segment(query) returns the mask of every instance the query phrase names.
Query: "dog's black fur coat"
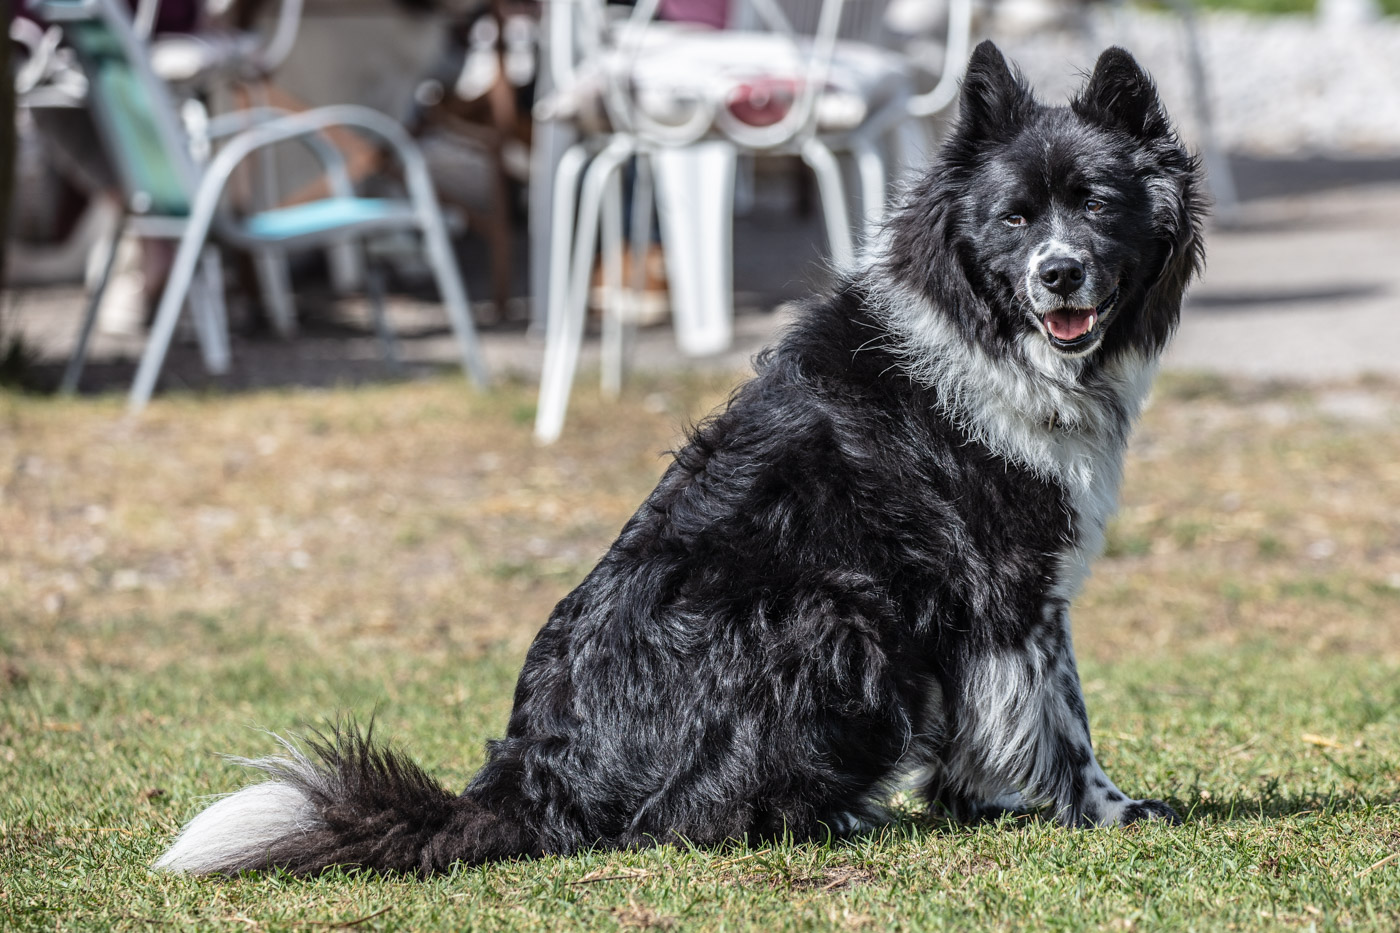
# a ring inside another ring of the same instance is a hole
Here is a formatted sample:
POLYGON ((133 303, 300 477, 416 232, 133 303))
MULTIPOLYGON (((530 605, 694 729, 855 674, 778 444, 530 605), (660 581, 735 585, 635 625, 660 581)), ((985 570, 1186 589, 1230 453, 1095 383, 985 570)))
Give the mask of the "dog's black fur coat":
POLYGON ((1083 450, 1116 481, 1124 441, 1141 399, 1131 375, 1154 360, 1175 326, 1183 290, 1201 261, 1197 167, 1172 134, 1150 83, 1124 51, 1108 50, 1070 109, 1039 106, 988 42, 970 63, 960 121, 929 174, 911 189, 867 268, 812 305, 723 410, 699 426, 598 566, 559 604, 527 654, 506 735, 461 796, 447 794, 409 762, 347 730, 311 744, 317 763, 289 744, 289 757, 252 762, 274 780, 234 795, 197 818, 160 864, 178 870, 227 873, 276 866, 305 875, 335 864, 424 873, 506 857, 687 840, 701 844, 790 833, 800 838, 852 831, 880 820, 879 798, 902 772, 918 767, 926 796, 961 818, 995 805, 1046 806, 1070 826, 1176 816, 1161 802, 1127 800, 1095 763, 1069 638, 1067 605, 1079 583, 1069 569, 1096 548, 1106 514, 1084 505, 1101 494, 1035 451, 1083 450), (1041 221, 1114 292, 1093 297, 1092 350, 1060 361, 1035 323, 1046 303, 1032 294, 1038 261, 1027 236, 1041 221), (1048 411, 993 397, 1008 384, 1036 395, 1042 375, 1065 408, 1048 411), (1110 206, 1107 217, 1075 213, 1088 196, 1110 206))

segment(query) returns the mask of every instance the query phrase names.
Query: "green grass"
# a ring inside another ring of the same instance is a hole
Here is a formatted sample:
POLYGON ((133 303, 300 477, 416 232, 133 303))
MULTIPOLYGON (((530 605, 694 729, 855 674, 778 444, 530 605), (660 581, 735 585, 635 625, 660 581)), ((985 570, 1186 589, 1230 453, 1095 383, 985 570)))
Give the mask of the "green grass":
MULTIPOLYGON (((1314 14, 1317 9, 1317 0, 1198 0, 1198 5, 1201 9, 1239 12, 1264 15, 1289 14, 1314 14)), ((1378 0, 1383 15, 1390 16, 1400 15, 1400 0, 1378 0)), ((1170 10, 1173 8, 1164 0, 1149 0, 1145 5, 1153 9, 1170 10)))
POLYGON ((899 797, 893 825, 854 841, 607 853, 490 866, 424 882, 335 874, 310 882, 274 877, 209 882, 151 874, 146 868, 208 795, 235 789, 246 776, 218 756, 272 751, 263 729, 295 730, 341 712, 367 716, 450 787, 464 784, 505 722, 518 661, 549 608, 588 568, 659 473, 678 424, 723 398, 725 379, 647 380, 614 405, 581 393, 562 444, 540 451, 528 439, 529 388, 513 384, 481 397, 454 380, 343 391, 160 400, 139 425, 122 423, 117 402, 0 396, 0 929, 455 930, 1397 929, 1400 916, 1400 387, 1365 384, 1387 407, 1383 420, 1339 421, 1318 392, 1178 377, 1165 382, 1141 429, 1108 552, 1076 611, 1076 642, 1100 759, 1125 790, 1166 797, 1188 816, 1185 826, 1071 832, 1038 818, 956 826, 899 797))
POLYGON ((1200 0, 1199 5, 1202 9, 1228 11, 1267 15, 1282 14, 1313 14, 1317 8, 1317 0, 1200 0))

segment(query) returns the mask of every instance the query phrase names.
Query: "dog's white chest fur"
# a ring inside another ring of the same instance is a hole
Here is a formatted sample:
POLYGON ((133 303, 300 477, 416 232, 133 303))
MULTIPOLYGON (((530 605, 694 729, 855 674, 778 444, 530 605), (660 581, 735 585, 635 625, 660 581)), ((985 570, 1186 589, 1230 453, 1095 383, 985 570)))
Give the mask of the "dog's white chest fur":
POLYGON ((1119 356, 1092 388, 1078 379, 1085 360, 1061 356, 1038 334, 1025 334, 1017 355, 997 358, 967 340, 926 298, 896 284, 884 290, 883 315, 900 340, 897 350, 909 375, 936 390, 944 412, 968 434, 998 454, 1063 488, 1073 513, 1075 535, 1060 558, 1061 572, 1054 596, 1072 600, 1087 577, 1089 564, 1102 548, 1107 523, 1116 508, 1126 444, 1156 370, 1157 359, 1134 353, 1119 356))
POLYGON ((1058 556, 1058 574, 1042 605, 1046 626, 1034 628, 1024 645, 983 653, 967 666, 958 698, 959 718, 948 721, 940 687, 931 681, 922 720, 929 724, 912 745, 906 762, 919 780, 941 770, 944 782, 997 808, 1019 809, 1045 798, 1043 789, 1066 766, 1059 754, 1063 736, 1083 733, 1076 770, 1087 789, 1080 818, 1092 823, 1118 823, 1136 802, 1120 792, 1099 768, 1090 746, 1070 640, 1068 607, 1089 574, 1089 565, 1103 547, 1106 525, 1116 507, 1126 444, 1155 372, 1156 360, 1140 353, 1120 355, 1088 384, 1081 379, 1084 360, 1060 355, 1038 333, 1026 333, 1020 345, 997 357, 971 342, 927 300, 897 287, 886 290, 885 319, 896 334, 902 364, 911 377, 935 389, 943 414, 991 451, 1059 487, 1072 514, 1072 532, 1058 556), (1032 788, 1024 800, 1014 792, 1032 788), (952 751, 938 752, 945 739, 952 751))
POLYGON ((1036 471, 1055 479, 1065 490, 1074 513, 1074 543, 1061 557, 1061 572, 1056 595, 1067 600, 1074 599, 1089 574, 1089 564, 1102 550, 1108 521, 1116 510, 1125 453, 1132 428, 1155 375, 1156 361, 1135 353, 1121 357, 1105 372, 1105 379, 1098 391, 1086 392, 1078 387, 1070 370, 1082 361, 1058 357, 1038 335, 1029 335, 1025 340, 1027 356, 1049 377, 1041 392, 1043 405, 1056 407, 1050 421, 1023 419, 1019 431, 1008 432, 999 450, 1016 462, 1027 463, 1037 452, 1042 457, 1036 471))

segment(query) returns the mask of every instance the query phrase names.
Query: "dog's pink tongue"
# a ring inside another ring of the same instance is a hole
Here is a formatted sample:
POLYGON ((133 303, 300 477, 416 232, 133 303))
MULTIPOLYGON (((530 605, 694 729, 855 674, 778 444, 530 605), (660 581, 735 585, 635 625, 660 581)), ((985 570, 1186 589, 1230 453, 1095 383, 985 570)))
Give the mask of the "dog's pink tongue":
POLYGON ((1060 309, 1046 313, 1045 322, 1051 334, 1060 340, 1069 341, 1080 338, 1091 329, 1094 319, 1094 309, 1060 309))

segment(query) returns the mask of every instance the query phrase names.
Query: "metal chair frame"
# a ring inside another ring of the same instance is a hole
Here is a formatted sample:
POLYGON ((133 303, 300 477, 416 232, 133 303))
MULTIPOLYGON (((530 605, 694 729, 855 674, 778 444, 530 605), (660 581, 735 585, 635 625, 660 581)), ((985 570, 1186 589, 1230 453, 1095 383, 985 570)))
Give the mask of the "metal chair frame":
MULTIPOLYGON (((128 410, 139 412, 148 403, 197 273, 203 270, 205 292, 221 290, 218 254, 209 244, 210 238, 263 255, 280 256, 281 250, 325 245, 392 230, 415 229, 422 233, 430 263, 460 351, 462 368, 471 380, 483 387, 488 379, 460 274, 425 161, 405 129, 391 118, 362 106, 339 105, 286 116, 261 111, 215 119, 210 135, 234 134, 205 166, 198 166, 190 156, 167 89, 151 71, 126 14, 111 0, 47 0, 40 6, 47 20, 60 24, 100 20, 115 38, 150 107, 147 116, 180 187, 188 196, 187 210, 176 213, 153 211, 150 193, 128 189, 124 226, 144 236, 176 239, 179 244, 129 396, 128 410), (293 232, 258 232, 259 220, 277 212, 263 212, 236 221, 220 209, 232 174, 249 156, 292 141, 310 148, 326 169, 333 197, 318 203, 334 206, 356 199, 343 160, 323 134, 333 127, 347 128, 373 138, 393 152, 403 169, 408 201, 374 202, 376 210, 349 220, 293 232), (248 128, 238 125, 267 119, 248 128)), ((206 364, 215 372, 227 370, 229 353, 221 302, 207 295, 195 297, 193 318, 206 364)), ((115 244, 89 304, 64 384, 76 386, 100 297, 115 257, 115 244)), ((100 135, 114 148, 120 133, 100 107, 92 107, 100 135)), ((371 287, 377 327, 383 331, 377 290, 371 287)))

